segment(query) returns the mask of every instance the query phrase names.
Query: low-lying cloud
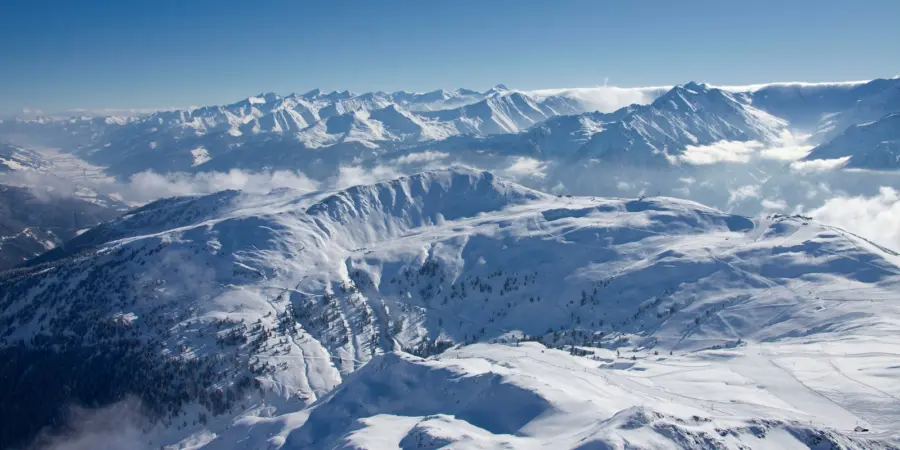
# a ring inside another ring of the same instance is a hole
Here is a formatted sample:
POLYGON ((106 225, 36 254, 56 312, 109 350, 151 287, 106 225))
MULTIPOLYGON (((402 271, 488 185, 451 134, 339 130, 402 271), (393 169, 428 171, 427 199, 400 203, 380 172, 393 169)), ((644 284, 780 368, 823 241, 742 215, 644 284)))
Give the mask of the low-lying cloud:
POLYGON ((832 224, 865 237, 879 244, 895 250, 900 249, 900 191, 891 187, 881 187, 877 195, 871 196, 839 196, 827 200, 824 205, 810 212, 811 216, 825 223, 832 224))
POLYGON ((265 193, 278 188, 289 188, 304 191, 310 191, 318 189, 318 183, 300 172, 286 171, 260 172, 248 172, 235 169, 228 172, 205 172, 193 174, 181 173, 160 174, 153 172, 142 172, 132 176, 129 183, 124 185, 121 196, 134 202, 147 202, 158 198, 183 195, 207 194, 228 189, 236 189, 251 193, 265 193))
POLYGON ((752 216, 764 212, 815 212, 816 217, 850 229, 885 245, 900 248, 896 215, 895 190, 878 190, 878 186, 895 186, 899 175, 892 173, 853 173, 840 169, 847 159, 783 162, 806 152, 802 144, 793 147, 766 145, 759 142, 725 142, 704 146, 690 146, 681 157, 685 163, 676 171, 666 169, 613 167, 598 163, 573 164, 557 160, 543 160, 530 157, 448 153, 437 151, 395 156, 377 163, 336 166, 315 172, 315 177, 299 171, 244 171, 236 169, 227 172, 167 173, 141 172, 118 184, 110 178, 67 180, 37 171, 0 175, 0 183, 14 181, 33 188, 44 196, 80 195, 86 188, 137 205, 163 197, 206 194, 228 189, 261 194, 283 187, 303 192, 346 188, 353 185, 370 184, 424 171, 459 165, 490 171, 534 189, 563 194, 613 196, 665 195, 686 198, 731 212, 752 216))
POLYGON ((759 198, 761 195, 761 186, 757 185, 746 185, 733 189, 729 190, 729 198, 728 202, 729 204, 742 201, 742 200, 754 198, 759 198))
POLYGON ((450 155, 444 152, 427 150, 423 152, 409 154, 395 158, 393 162, 397 164, 415 164, 442 160, 448 158, 450 155))
POLYGON ((756 140, 746 141, 728 141, 724 140, 706 145, 688 145, 685 150, 677 159, 692 165, 708 165, 722 163, 747 163, 756 158, 783 161, 796 161, 804 157, 809 153, 813 146, 806 143, 808 136, 800 135, 794 135, 789 132, 784 131, 775 142, 765 143, 756 140))
POLYGON ((140 411, 140 402, 134 399, 128 399, 99 409, 87 409, 74 406, 69 408, 67 421, 61 429, 53 431, 46 430, 29 446, 29 450, 147 450, 153 447, 145 439, 140 428, 147 423, 140 411))
POLYGON ((630 87, 603 86, 580 88, 546 89, 530 91, 525 92, 538 99, 544 99, 551 96, 563 96, 577 100, 583 105, 585 110, 605 112, 610 112, 634 104, 648 104, 667 91, 671 89, 671 86, 655 87, 630 87))
POLYGON ((788 207, 787 203, 783 200, 779 199, 763 199, 760 204, 763 209, 769 211, 785 211, 788 207))
POLYGON ((511 165, 498 171, 500 175, 517 180, 530 177, 537 178, 545 178, 547 174, 548 163, 547 162, 528 157, 516 157, 513 161, 511 165))
POLYGON ((690 164, 699 165, 707 165, 725 162, 730 163, 744 163, 749 162, 751 158, 764 147, 763 143, 756 141, 748 141, 744 142, 736 141, 720 141, 709 145, 704 145, 698 146, 688 145, 683 153, 680 157, 681 160, 690 164))
POLYGON ((341 189, 357 185, 373 184, 382 181, 394 179, 404 175, 391 166, 379 165, 370 168, 366 168, 361 166, 342 166, 338 168, 338 174, 325 182, 324 188, 341 189))
POLYGON ((791 170, 797 173, 805 174, 814 173, 826 172, 838 169, 844 166, 850 160, 850 156, 833 159, 818 159, 806 161, 795 161, 790 164, 791 170))

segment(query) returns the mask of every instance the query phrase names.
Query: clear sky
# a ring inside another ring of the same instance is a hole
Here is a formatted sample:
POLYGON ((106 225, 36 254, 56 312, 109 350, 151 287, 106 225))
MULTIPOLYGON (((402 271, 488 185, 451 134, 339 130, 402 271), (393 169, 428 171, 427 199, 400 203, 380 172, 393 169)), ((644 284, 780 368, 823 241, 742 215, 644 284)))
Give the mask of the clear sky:
POLYGON ((718 84, 742 84, 772 81, 815 81, 852 80, 894 76, 900 73, 900 0, 699 0, 695 1, 583 0, 364 0, 356 1, 146 0, 0 0, 0 114, 31 108, 50 112, 81 108, 156 108, 225 103, 267 90, 283 94, 316 88, 361 91, 380 90, 426 90, 462 87, 481 89, 500 83, 519 89, 594 86, 605 83, 622 86, 665 85, 697 80, 718 84))

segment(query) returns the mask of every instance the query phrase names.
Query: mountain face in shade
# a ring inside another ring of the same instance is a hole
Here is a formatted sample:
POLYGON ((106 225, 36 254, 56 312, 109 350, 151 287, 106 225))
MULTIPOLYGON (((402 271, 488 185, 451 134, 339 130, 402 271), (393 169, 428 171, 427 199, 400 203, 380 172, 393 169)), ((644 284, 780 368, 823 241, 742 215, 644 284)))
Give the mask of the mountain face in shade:
POLYGON ((852 126, 833 139, 816 147, 806 156, 805 160, 850 158, 844 167, 880 170, 894 170, 900 168, 900 113, 893 113, 873 122, 852 126))

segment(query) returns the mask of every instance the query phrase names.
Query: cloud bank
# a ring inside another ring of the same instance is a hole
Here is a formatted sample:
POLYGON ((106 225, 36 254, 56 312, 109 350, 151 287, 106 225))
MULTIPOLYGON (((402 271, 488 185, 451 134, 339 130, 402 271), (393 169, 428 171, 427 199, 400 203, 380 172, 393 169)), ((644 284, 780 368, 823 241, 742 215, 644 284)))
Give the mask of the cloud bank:
POLYGON ((709 145, 698 146, 688 145, 679 159, 690 164, 699 165, 707 165, 725 162, 732 163, 744 163, 749 162, 751 158, 764 147, 763 143, 756 141, 738 142, 740 141, 720 141, 709 145))
POLYGON ((147 202, 158 198, 183 195, 206 194, 228 189, 236 189, 251 193, 265 193, 278 188, 289 188, 304 191, 311 191, 318 188, 318 183, 310 179, 301 172, 285 171, 263 172, 247 172, 234 169, 228 172, 204 172, 195 174, 177 173, 160 174, 153 172, 142 172, 132 176, 129 183, 123 186, 122 196, 135 202, 147 202))
POLYGON ((581 102, 585 109, 589 111, 611 112, 626 106, 634 104, 649 104, 663 93, 671 88, 671 86, 649 87, 637 87, 631 88, 611 86, 598 86, 598 87, 551 89, 543 89, 523 92, 540 100, 553 96, 565 96, 581 102))
POLYGON ((900 191, 891 187, 881 187, 878 194, 873 196, 837 196, 826 201, 824 205, 810 212, 811 216, 823 222, 837 226, 870 239, 879 244, 895 250, 900 249, 900 191))
POLYGON ((832 159, 818 159, 806 161, 795 161, 790 164, 791 171, 804 174, 826 172, 841 168, 850 160, 849 156, 845 157, 832 159))
POLYGON ((796 161, 806 156, 814 146, 806 144, 809 135, 795 135, 784 130, 775 142, 765 143, 753 140, 749 141, 719 141, 712 144, 696 146, 688 145, 683 153, 675 158, 683 162, 694 165, 708 165, 722 163, 747 163, 755 159, 760 159, 780 161, 796 161))

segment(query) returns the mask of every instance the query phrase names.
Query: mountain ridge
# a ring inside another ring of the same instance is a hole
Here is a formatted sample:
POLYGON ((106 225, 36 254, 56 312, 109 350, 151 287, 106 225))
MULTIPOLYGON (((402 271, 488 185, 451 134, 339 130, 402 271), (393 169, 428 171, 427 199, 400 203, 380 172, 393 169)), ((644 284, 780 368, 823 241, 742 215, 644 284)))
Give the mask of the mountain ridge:
MULTIPOLYGON (((172 444, 208 428, 222 434, 245 404, 266 404, 279 414, 290 414, 330 402, 313 403, 361 368, 375 370, 365 364, 382 354, 399 351, 429 356, 453 346, 537 340, 552 348, 593 348, 613 360, 615 351, 631 352, 651 370, 661 370, 652 352, 696 353, 722 348, 739 348, 740 343, 802 345, 803 339, 841 340, 860 333, 891 333, 894 309, 885 301, 900 280, 897 258, 838 231, 800 217, 774 216, 758 220, 727 214, 689 201, 666 198, 623 199, 555 196, 542 194, 474 169, 454 168, 328 192, 306 193, 284 190, 264 195, 247 195, 236 191, 159 201, 106 226, 115 233, 86 231, 83 251, 0 276, 0 320, 7 322, 0 351, 15 358, 2 369, 11 377, 37 362, 48 368, 61 364, 60 348, 82 356, 83 365, 119 354, 122 366, 80 368, 112 381, 98 405, 129 392, 142 398, 158 425, 147 433, 172 444), (846 294, 883 305, 876 314, 869 302, 844 301, 846 294), (184 423, 169 412, 188 414, 184 423)), ((284 446, 323 445, 325 440, 299 432, 285 436, 284 446)), ((533 421, 528 418, 488 428, 490 434, 515 432, 533 421)), ((50 391, 32 411, 46 415, 56 403, 50 391)), ((495 347, 468 355, 477 368, 495 347)), ((72 370, 68 385, 91 387, 72 370)), ((478 427, 486 424, 470 414, 456 419, 478 427)), ((603 370, 624 370, 631 366, 622 359, 603 370)), ((547 401, 550 391, 538 390, 534 405, 547 401)), ((429 413, 454 410, 441 400, 429 413)), ((879 421, 850 403, 839 406, 879 421)), ((781 406, 777 411, 793 421, 800 416, 781 406)), ((628 381, 616 372, 609 372, 618 386, 628 381)), ((760 409, 744 409, 742 414, 759 417, 760 409)), ((392 413, 373 403, 369 412, 392 413)), ((334 432, 343 435, 351 431, 336 423, 334 432)), ((38 423, 50 416, 22 416, 38 423)), ((2 422, 14 427, 17 421, 5 416, 2 422)), ((884 408, 885 397, 872 398, 884 408)), ((89 391, 77 393, 90 402, 89 391)))

